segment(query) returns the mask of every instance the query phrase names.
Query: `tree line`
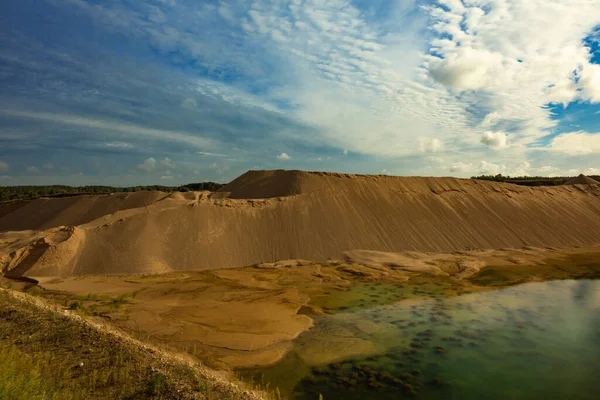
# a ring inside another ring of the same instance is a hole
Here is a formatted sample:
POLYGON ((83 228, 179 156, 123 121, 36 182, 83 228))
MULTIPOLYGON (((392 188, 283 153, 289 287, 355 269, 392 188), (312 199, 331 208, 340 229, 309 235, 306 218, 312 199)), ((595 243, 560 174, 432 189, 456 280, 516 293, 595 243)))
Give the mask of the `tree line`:
POLYGON ((6 202, 18 200, 26 200, 41 197, 64 197, 85 194, 101 194, 125 192, 152 191, 175 192, 201 191, 205 190, 212 191, 218 191, 224 184, 212 182, 202 182, 200 183, 191 183, 179 186, 171 186, 153 185, 145 186, 117 187, 97 185, 81 186, 52 185, 34 186, 0 186, 0 202, 6 202))
MULTIPOLYGON (((471 179, 485 180, 499 182, 510 183, 527 186, 555 186, 563 184, 574 177, 555 177, 533 176, 518 176, 514 177, 508 176, 503 176, 501 173, 496 175, 488 175, 472 176, 471 179)), ((600 176, 596 175, 589 175, 589 177, 595 180, 600 180, 600 176)))

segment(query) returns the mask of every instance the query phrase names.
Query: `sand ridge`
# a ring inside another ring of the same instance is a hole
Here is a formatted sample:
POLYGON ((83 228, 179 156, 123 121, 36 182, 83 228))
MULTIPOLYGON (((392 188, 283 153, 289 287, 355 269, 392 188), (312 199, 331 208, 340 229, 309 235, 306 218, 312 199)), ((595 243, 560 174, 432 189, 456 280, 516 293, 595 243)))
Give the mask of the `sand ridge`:
POLYGON ((34 255, 17 271, 28 276, 49 276, 79 274, 127 274, 229 268, 288 259, 319 261, 343 258, 346 252, 359 250, 392 253, 411 251, 448 253, 461 250, 584 245, 600 242, 600 185, 568 185, 549 187, 526 187, 502 183, 453 178, 399 177, 277 170, 273 171, 249 171, 215 193, 177 193, 143 192, 105 196, 79 196, 71 198, 33 200, 0 218, 0 269, 6 271, 20 266, 14 255, 23 247, 38 248, 46 255, 35 262, 34 255), (74 232, 59 244, 47 240, 44 250, 34 243, 62 226, 74 232), (7 239, 15 235, 22 235, 18 243, 7 239), (31 230, 28 234, 13 232, 31 230))

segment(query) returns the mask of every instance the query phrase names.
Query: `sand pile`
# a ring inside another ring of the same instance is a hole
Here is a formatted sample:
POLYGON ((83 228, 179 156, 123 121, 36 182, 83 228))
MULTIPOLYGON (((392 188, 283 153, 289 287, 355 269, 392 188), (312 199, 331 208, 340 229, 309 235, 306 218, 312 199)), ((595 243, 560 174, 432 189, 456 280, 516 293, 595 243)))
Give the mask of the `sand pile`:
POLYGON ((63 225, 80 225, 97 219, 105 215, 114 214, 116 211, 143 207, 154 203, 170 195, 169 194, 157 191, 149 192, 144 190, 143 192, 121 193, 106 195, 86 195, 58 198, 40 198, 16 204, 11 203, 0 206, 0 231, 33 230, 42 230, 63 225))
POLYGON ((600 182, 597 181, 582 174, 580 174, 580 175, 565 182, 564 185, 587 184, 585 185, 600 185, 600 182))
MULTIPOLYGON (((534 246, 540 247, 581 245, 600 242, 600 186, 583 186, 527 187, 468 179, 370 176, 292 171, 250 171, 233 181, 216 194, 201 193, 169 195, 149 192, 109 196, 84 196, 72 198, 33 200, 0 219, 0 255, 6 259, 27 241, 24 233, 18 242, 7 239, 8 231, 31 229, 48 229, 62 225, 78 227, 51 256, 39 257, 41 264, 32 256, 20 272, 32 276, 80 274, 117 274, 201 270, 241 266, 287 259, 324 260, 331 258, 341 259, 346 251, 359 250, 398 252, 409 250, 443 252, 471 249, 534 246)), ((46 235, 42 230, 30 234, 38 241, 46 235)), ((50 243, 45 253, 58 246, 50 243)), ((19 265, 12 257, 11 269, 19 265)))

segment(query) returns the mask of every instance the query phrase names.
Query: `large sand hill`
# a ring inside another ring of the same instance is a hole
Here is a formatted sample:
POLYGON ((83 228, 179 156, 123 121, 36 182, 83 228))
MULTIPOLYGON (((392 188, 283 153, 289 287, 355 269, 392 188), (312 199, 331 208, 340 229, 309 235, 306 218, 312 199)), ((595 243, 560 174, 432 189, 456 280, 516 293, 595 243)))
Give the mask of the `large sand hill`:
POLYGON ((526 187, 500 183, 450 178, 368 176, 294 171, 250 171, 227 185, 218 193, 181 193, 169 194, 154 192, 34 200, 8 209, 0 207, 0 269, 9 275, 48 276, 79 274, 115 274, 148 273, 233 267, 289 259, 322 260, 341 257, 350 250, 446 252, 468 249, 588 245, 600 242, 600 185, 575 185, 548 187, 526 187))

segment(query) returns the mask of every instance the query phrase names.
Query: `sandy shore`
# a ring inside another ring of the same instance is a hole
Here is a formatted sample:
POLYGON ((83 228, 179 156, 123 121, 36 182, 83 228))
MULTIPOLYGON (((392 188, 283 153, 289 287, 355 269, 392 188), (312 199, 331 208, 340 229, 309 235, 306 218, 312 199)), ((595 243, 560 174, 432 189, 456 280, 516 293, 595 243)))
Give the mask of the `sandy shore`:
MULTIPOLYGON (((359 289, 366 283, 376 283, 381 289, 370 301, 379 304, 407 301, 418 296, 449 296, 531 281, 600 276, 600 271, 592 265, 600 254, 600 246, 581 248, 531 248, 462 252, 443 254, 410 252, 388 253, 360 251, 348 252, 344 261, 313 263, 301 260, 291 260, 235 269, 150 275, 45 277, 37 277, 47 296, 54 296, 66 305, 76 300, 85 308, 110 319, 116 325, 128 331, 191 353, 216 368, 245 368, 276 363, 290 351, 292 341, 312 326, 314 317, 324 314, 331 316, 331 340, 323 342, 322 350, 303 353, 308 364, 324 364, 344 357, 378 353, 377 347, 335 326, 336 310, 347 308, 348 304, 362 304, 367 295, 359 289), (400 286, 408 290, 397 291, 400 286)), ((369 332, 369 323, 357 324, 356 329, 369 332)))

